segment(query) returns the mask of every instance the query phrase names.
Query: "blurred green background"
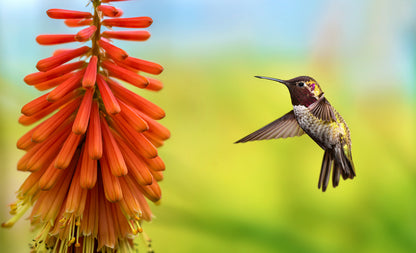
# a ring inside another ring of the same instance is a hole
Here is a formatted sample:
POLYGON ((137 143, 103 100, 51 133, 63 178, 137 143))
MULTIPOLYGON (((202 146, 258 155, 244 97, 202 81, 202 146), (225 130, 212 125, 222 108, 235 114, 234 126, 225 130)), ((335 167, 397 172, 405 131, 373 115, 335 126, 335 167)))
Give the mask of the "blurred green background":
MULTIPOLYGON (((159 252, 416 252, 416 31, 415 0, 324 1, 222 0, 201 1, 169 0, 156 1, 140 0, 114 4, 124 10, 126 17, 152 16, 151 39, 144 43, 115 42, 134 56, 161 63, 166 69, 160 77, 166 87, 159 93, 137 91, 163 107, 168 115, 162 122, 172 131, 172 137, 159 151, 167 166, 164 180, 161 184, 163 192, 162 204, 152 208, 156 218, 143 228, 153 240, 153 248, 159 252), (352 131, 353 153, 357 176, 354 180, 342 181, 338 188, 320 192, 317 186, 323 151, 307 136, 288 139, 238 144, 232 143, 291 110, 290 96, 284 86, 253 78, 254 74, 288 79, 301 75, 309 75, 317 79, 331 103, 344 117, 352 131)), ((2 167, 0 202, 0 221, 10 218, 7 205, 14 201, 16 191, 27 175, 16 171, 16 163, 23 153, 15 148, 16 139, 30 129, 17 124, 21 106, 42 94, 21 81, 26 74, 34 72, 37 61, 50 55, 56 47, 43 47, 36 44, 35 35, 50 33, 75 33, 73 29, 66 28, 61 21, 48 19, 44 12, 50 8, 90 10, 86 0, 71 1, 33 0, 1 1, 0 7, 0 156, 2 167)), ((11 229, 0 229, 0 252, 27 252, 31 237, 27 220, 22 219, 11 229)))

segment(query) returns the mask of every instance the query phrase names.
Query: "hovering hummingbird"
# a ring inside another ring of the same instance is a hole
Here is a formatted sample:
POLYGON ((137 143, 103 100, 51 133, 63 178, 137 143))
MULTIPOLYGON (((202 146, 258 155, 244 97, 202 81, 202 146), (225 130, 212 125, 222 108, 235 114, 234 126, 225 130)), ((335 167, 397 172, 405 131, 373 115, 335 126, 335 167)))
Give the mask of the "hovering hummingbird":
POLYGON ((325 192, 329 182, 332 166, 332 183, 334 188, 339 185, 340 174, 345 179, 349 178, 353 179, 356 176, 351 153, 351 143, 350 132, 345 121, 341 116, 329 103, 316 80, 308 76, 301 76, 288 80, 282 80, 274 78, 259 76, 254 77, 275 81, 286 85, 290 92, 293 110, 267 125, 239 140, 235 143, 243 143, 248 141, 274 139, 300 136, 305 133, 311 137, 325 152, 324 153, 318 185, 319 190, 322 186, 322 191, 325 192))

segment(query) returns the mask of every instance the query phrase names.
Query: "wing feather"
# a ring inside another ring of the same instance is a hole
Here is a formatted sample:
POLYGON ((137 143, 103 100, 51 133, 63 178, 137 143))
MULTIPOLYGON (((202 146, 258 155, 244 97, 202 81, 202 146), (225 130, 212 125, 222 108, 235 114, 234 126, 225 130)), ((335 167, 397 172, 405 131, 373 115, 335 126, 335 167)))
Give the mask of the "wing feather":
POLYGON ((236 143, 242 143, 250 141, 258 140, 262 140, 282 138, 292 137, 296 136, 300 136, 305 133, 300 127, 298 123, 295 118, 293 110, 280 118, 272 122, 258 130, 237 141, 236 143))

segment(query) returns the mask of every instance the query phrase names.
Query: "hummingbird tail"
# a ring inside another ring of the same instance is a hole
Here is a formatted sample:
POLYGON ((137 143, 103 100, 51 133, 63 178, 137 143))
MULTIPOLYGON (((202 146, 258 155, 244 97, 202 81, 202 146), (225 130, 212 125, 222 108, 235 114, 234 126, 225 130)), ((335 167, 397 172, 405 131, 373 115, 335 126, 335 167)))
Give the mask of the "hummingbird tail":
POLYGON ((325 150, 318 185, 319 190, 322 186, 322 191, 325 192, 327 188, 329 182, 331 171, 331 166, 333 170, 332 175, 332 184, 334 188, 338 186, 341 175, 344 180, 348 178, 353 179, 355 175, 354 167, 352 163, 341 149, 340 147, 336 147, 331 150, 325 150))

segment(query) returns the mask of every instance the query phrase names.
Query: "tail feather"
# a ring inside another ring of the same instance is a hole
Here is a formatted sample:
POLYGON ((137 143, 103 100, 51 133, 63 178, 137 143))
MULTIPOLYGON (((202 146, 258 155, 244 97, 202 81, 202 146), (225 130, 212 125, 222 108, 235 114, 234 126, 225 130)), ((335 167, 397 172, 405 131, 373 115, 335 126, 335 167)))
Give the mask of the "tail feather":
POLYGON ((322 191, 325 192, 328 185, 331 172, 331 166, 333 171, 332 174, 332 184, 334 188, 339 185, 340 175, 345 181, 348 177, 351 179, 355 177, 354 164, 353 166, 352 160, 347 157, 340 147, 336 147, 331 150, 325 150, 318 185, 319 190, 322 186, 322 191))

